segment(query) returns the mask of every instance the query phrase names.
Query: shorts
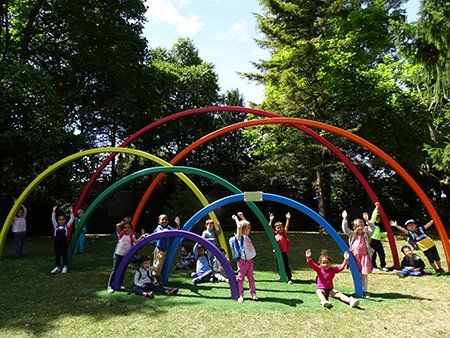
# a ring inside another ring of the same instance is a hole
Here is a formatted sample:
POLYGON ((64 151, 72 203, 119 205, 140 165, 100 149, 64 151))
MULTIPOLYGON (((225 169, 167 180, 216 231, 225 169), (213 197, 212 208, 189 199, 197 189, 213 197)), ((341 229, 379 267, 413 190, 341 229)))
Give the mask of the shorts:
POLYGON ((427 258, 430 263, 431 264, 432 264, 436 261, 440 261, 440 257, 437 250, 436 246, 434 246, 428 249, 423 252, 427 258))
POLYGON ((333 289, 334 288, 324 289, 320 289, 322 288, 318 289, 319 290, 320 290, 324 291, 325 295, 325 298, 328 300, 330 293, 333 289))

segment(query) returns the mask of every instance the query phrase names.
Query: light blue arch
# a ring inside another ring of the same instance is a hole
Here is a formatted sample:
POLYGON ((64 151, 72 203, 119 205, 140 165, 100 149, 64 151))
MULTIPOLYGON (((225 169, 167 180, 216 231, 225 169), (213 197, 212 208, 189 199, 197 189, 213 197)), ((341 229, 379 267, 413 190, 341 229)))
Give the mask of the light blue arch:
MULTIPOLYGON (((278 202, 276 203, 284 204, 301 212, 308 216, 321 225, 334 240, 342 252, 348 251, 350 255, 348 262, 353 279, 356 296, 361 297, 363 296, 363 290, 360 275, 354 258, 349 249, 344 241, 334 229, 324 218, 314 211, 306 206, 296 201, 279 195, 266 193, 260 193, 261 199, 258 201, 278 202)), ((202 218, 208 213, 220 207, 233 203, 246 201, 246 195, 249 196, 249 193, 242 193, 229 196, 218 200, 203 208, 189 219, 182 228, 182 230, 188 231, 202 218)), ((163 281, 167 282, 171 266, 175 256, 175 254, 181 242, 182 238, 176 238, 167 253, 166 258, 161 277, 163 281)))

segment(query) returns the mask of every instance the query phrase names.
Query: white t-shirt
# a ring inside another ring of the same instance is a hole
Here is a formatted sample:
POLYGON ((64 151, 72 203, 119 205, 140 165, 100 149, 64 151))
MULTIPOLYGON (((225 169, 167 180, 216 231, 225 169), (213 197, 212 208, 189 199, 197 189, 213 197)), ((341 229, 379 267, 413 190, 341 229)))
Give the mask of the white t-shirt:
POLYGON ((254 258, 256 255, 256 251, 253 245, 251 240, 248 236, 244 235, 242 235, 243 239, 243 247, 241 251, 241 259, 245 260, 249 260, 254 258))

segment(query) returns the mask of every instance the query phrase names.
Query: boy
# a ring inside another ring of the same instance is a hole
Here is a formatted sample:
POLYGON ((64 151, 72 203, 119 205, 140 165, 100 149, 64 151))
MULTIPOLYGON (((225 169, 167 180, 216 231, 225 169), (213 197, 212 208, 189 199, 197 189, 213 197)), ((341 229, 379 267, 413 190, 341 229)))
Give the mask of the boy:
MULTIPOLYGON (((282 256, 286 274, 288 284, 293 284, 292 279, 292 275, 289 263, 288 255, 290 251, 290 242, 287 236, 289 228, 290 222, 290 216, 291 218, 290 212, 286 212, 286 223, 283 227, 283 222, 276 222, 273 226, 274 214, 272 213, 269 214, 269 225, 273 230, 275 238, 280 248, 282 256)), ((277 267, 277 272, 278 270, 278 264, 277 267)))
POLYGON ((207 253, 206 248, 197 242, 194 246, 193 251, 197 261, 196 264, 196 271, 191 274, 193 284, 195 285, 202 282, 214 281, 213 272, 210 266, 210 262, 207 253))
POLYGON ((416 243, 419 249, 423 251, 428 260, 438 275, 446 274, 442 268, 439 254, 435 245, 432 239, 426 235, 424 231, 430 227, 434 222, 432 220, 423 226, 418 227, 413 219, 410 219, 405 222, 405 229, 397 224, 397 221, 391 221, 390 225, 395 227, 401 231, 409 237, 412 241, 416 243))
POLYGON ((151 260, 149 256, 142 256, 140 260, 140 266, 135 273, 134 278, 134 284, 133 291, 135 294, 144 296, 150 298, 154 298, 154 292, 168 295, 172 296, 177 294, 178 289, 174 288, 165 288, 155 283, 155 279, 151 276, 151 272, 155 269, 151 264, 151 260))
MULTIPOLYGON (((223 267, 217 258, 218 257, 214 257, 212 264, 213 270, 213 276, 215 279, 216 280, 220 282, 224 282, 229 283, 229 281, 223 267)), ((220 248, 220 250, 225 257, 225 250, 222 248, 220 248)))
POLYGON ((422 276, 424 268, 425 268, 425 264, 418 254, 413 253, 411 248, 407 244, 400 249, 404 255, 401 265, 402 270, 395 272, 399 278, 404 278, 408 276, 422 276))
POLYGON ((371 219, 375 226, 375 229, 371 237, 370 247, 375 250, 371 258, 372 265, 374 271, 378 271, 377 262, 376 264, 377 257, 377 253, 380 260, 380 267, 382 271, 388 271, 388 268, 386 266, 385 252, 381 240, 382 238, 386 237, 386 232, 382 231, 384 228, 382 223, 381 218, 378 212, 379 202, 375 202, 375 208, 373 211, 371 219))

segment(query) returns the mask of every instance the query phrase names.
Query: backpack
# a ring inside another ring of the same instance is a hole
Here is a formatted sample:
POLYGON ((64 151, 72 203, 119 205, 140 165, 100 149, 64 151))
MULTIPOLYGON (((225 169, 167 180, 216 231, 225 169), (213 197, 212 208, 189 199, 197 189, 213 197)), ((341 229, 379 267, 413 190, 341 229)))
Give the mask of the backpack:
POLYGON ((243 240, 241 237, 241 246, 239 243, 237 239, 237 234, 229 239, 229 243, 231 251, 231 256, 232 260, 237 260, 240 258, 241 254, 241 250, 242 240, 243 240))

